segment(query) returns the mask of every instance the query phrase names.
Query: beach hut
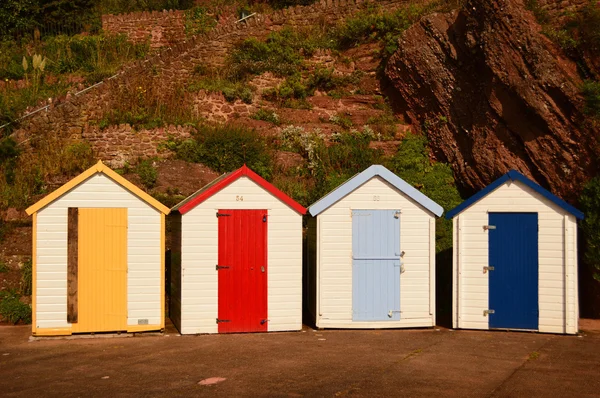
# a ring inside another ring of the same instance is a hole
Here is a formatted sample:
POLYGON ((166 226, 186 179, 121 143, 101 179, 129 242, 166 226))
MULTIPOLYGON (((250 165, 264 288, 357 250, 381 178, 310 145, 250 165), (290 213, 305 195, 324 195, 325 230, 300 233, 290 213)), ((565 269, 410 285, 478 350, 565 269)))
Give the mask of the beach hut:
POLYGON ((578 298, 577 219, 584 219, 581 212, 513 169, 448 213, 446 217, 453 220, 453 327, 471 329, 510 329, 573 334, 578 332, 578 298))
POLYGON ((309 222, 307 249, 308 268, 305 283, 309 310, 318 328, 376 328, 431 327, 435 324, 435 219, 443 213, 442 207, 381 165, 374 165, 350 179, 310 207, 309 212, 313 217, 309 222))
POLYGON ((170 210, 99 161, 98 163, 30 207, 25 211, 33 217, 33 262, 32 329, 33 335, 40 336, 104 332, 136 332, 164 329, 164 234, 165 216, 170 210))
POLYGON ((300 330, 302 326, 302 217, 307 210, 244 165, 238 170, 221 176, 172 208, 172 245, 170 311, 171 318, 181 334, 283 331, 300 330))

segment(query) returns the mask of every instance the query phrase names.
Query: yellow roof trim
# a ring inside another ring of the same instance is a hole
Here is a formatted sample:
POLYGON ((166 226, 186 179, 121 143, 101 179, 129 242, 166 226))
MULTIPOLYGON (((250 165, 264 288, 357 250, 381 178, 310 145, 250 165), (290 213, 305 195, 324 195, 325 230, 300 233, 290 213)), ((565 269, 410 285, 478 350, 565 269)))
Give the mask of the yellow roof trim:
POLYGON ((35 213, 41 209, 54 201, 92 176, 97 173, 102 173, 156 209, 165 214, 169 214, 170 209, 130 182, 111 169, 100 161, 96 164, 51 193, 25 210, 28 215, 35 213))

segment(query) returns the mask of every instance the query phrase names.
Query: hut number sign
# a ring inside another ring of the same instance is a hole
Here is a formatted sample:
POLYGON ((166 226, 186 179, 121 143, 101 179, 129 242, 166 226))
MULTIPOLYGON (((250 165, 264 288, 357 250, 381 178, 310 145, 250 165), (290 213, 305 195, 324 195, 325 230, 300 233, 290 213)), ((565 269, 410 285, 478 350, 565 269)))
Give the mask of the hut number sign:
POLYGON ((373 201, 380 201, 380 196, 378 195, 374 195, 373 197, 373 201))
POLYGON ((244 199, 242 195, 236 195, 236 201, 244 201, 244 199))

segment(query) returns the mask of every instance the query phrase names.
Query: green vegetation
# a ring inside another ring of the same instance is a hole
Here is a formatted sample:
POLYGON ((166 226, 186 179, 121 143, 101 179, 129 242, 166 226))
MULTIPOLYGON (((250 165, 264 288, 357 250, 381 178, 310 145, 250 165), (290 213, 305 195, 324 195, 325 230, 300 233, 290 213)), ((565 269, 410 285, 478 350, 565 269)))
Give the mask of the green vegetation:
POLYGON ((5 262, 0 260, 0 273, 5 273, 9 272, 10 269, 9 268, 5 262))
POLYGON ((188 36, 196 35, 200 35, 205 33, 209 31, 216 26, 216 21, 213 15, 211 15, 209 11, 206 7, 198 6, 185 11, 185 31, 188 36))
POLYGON ((582 236, 584 243, 584 261, 594 270, 593 275, 595 280, 600 281, 600 177, 595 177, 587 183, 582 192, 579 200, 581 209, 585 215, 585 219, 581 222, 582 236))
POLYGON ((191 97, 188 91, 179 86, 171 87, 167 89, 157 82, 144 76, 133 76, 116 88, 117 94, 109 97, 109 102, 103 119, 99 121, 99 125, 102 129, 112 125, 128 124, 135 128, 151 129, 168 125, 185 125, 193 122, 194 118, 192 114, 191 97))
POLYGON ((226 100, 230 102, 233 102, 238 99, 248 104, 252 103, 253 95, 253 88, 242 82, 233 82, 233 81, 216 77, 204 77, 193 82, 188 86, 187 90, 191 92, 196 92, 200 90, 205 90, 208 92, 218 92, 222 93, 226 100))
POLYGON ((25 296, 32 296, 32 259, 30 258, 24 262, 21 269, 21 294, 25 296))
POLYGON ((275 125, 280 125, 281 121, 279 116, 275 111, 262 108, 258 110, 251 116, 252 119, 266 121, 271 123, 275 125))
POLYGON ((158 176, 158 173, 151 160, 150 159, 146 159, 140 162, 139 162, 135 169, 135 171, 140 178, 142 184, 148 189, 153 188, 156 184, 158 176))
POLYGON ((45 182, 49 176, 67 176, 72 177, 90 167, 95 161, 91 147, 88 143, 70 143, 60 133, 53 132, 47 135, 31 141, 32 150, 21 153, 15 161, 18 166, 14 168, 9 180, 5 174, 0 174, 0 208, 14 207, 23 208, 31 204, 34 197, 46 192, 45 182))
POLYGON ((540 24, 544 24, 549 22, 550 20, 548 13, 544 8, 540 6, 538 0, 526 0, 525 3, 526 9, 531 10, 534 15, 536 19, 540 24))
POLYGON ((201 163, 219 172, 230 172, 245 164, 264 178, 271 178, 273 171, 273 156, 266 138, 259 134, 256 130, 236 125, 213 125, 199 124, 192 138, 175 145, 175 151, 178 157, 189 162, 201 163))
POLYGON ((0 77, 6 84, 0 87, 0 125, 13 121, 19 117, 28 106, 32 106, 44 99, 57 97, 66 93, 67 89, 73 85, 73 81, 81 81, 88 85, 95 83, 115 74, 122 65, 133 60, 143 58, 147 53, 149 48, 147 44, 137 45, 128 43, 125 36, 85 36, 60 36, 50 37, 41 42, 33 42, 20 45, 14 42, 0 42, 0 77), (40 57, 37 63, 27 53, 33 50, 36 57, 40 57), (10 81, 23 79, 21 83, 17 84, 10 81))
POLYGON ((585 99, 585 112, 589 115, 596 118, 600 118, 600 82, 597 82, 588 80, 584 82, 582 91, 585 99))
MULTIPOLYGON (((423 136, 409 134, 401 143, 397 152, 388 164, 389 168, 404 180, 417 188, 424 194, 447 210, 451 209, 460 204, 462 200, 456 187, 452 171, 449 165, 438 162, 432 163, 429 158, 429 149, 427 145, 427 139, 423 136)), ((452 222, 442 217, 436 220, 436 248, 438 253, 452 247, 452 222)))
POLYGON ((20 301, 20 295, 14 291, 4 291, 0 291, 0 318, 5 321, 16 324, 20 321, 27 324, 31 323, 31 308, 29 305, 25 304, 20 301))
POLYGON ((337 49, 344 49, 352 47, 362 43, 378 41, 382 43, 382 50, 380 55, 385 60, 397 50, 398 40, 401 34, 422 16, 445 4, 447 2, 441 1, 428 4, 411 4, 391 12, 375 4, 371 5, 368 9, 353 17, 348 19, 330 33, 331 40, 335 41, 337 49))

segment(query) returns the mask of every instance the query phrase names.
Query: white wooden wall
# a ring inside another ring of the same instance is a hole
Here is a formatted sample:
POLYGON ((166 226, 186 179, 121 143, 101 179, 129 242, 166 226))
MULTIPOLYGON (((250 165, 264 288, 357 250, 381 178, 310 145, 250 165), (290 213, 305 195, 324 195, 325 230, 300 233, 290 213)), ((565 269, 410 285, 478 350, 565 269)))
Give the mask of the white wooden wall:
POLYGON ((435 325, 435 216, 379 177, 375 177, 317 216, 318 237, 317 242, 317 310, 316 323, 318 327, 329 328, 375 328, 398 327, 426 327, 435 325), (352 222, 351 211, 360 209, 400 209, 400 250, 406 252, 403 259, 405 271, 400 277, 400 300, 401 320, 392 322, 352 322, 352 222))
POLYGON ((488 317, 483 315, 483 311, 488 309, 489 289, 488 273, 483 274, 483 266, 488 266, 488 232, 482 228, 488 224, 488 212, 531 212, 538 213, 539 232, 539 331, 553 333, 576 333, 578 329, 577 254, 577 226, 575 217, 541 196, 532 189, 517 181, 506 183, 461 213, 453 219, 454 242, 453 257, 453 326, 457 328, 478 329, 488 329, 488 317))
POLYGON ((93 176, 38 212, 37 217, 37 236, 33 237, 36 241, 37 248, 36 255, 37 282, 36 289, 36 323, 38 328, 54 328, 71 327, 67 320, 67 211, 68 207, 91 208, 128 208, 128 244, 127 248, 128 274, 127 288, 128 302, 128 325, 138 325, 138 319, 147 319, 149 325, 161 325, 161 255, 161 232, 160 212, 149 205, 103 174, 99 173, 93 176))
POLYGON ((218 259, 218 223, 215 212, 220 209, 267 209, 269 214, 268 231, 268 270, 267 274, 268 294, 268 331, 277 331, 300 330, 302 326, 302 216, 265 190, 246 177, 243 176, 182 216, 182 240, 181 244, 182 274, 180 328, 181 334, 210 333, 218 333, 218 328, 215 321, 218 314, 218 272, 214 269, 218 259), (238 196, 243 196, 243 201, 236 200, 238 196))

